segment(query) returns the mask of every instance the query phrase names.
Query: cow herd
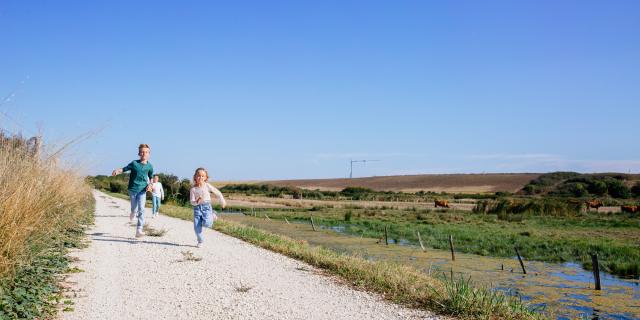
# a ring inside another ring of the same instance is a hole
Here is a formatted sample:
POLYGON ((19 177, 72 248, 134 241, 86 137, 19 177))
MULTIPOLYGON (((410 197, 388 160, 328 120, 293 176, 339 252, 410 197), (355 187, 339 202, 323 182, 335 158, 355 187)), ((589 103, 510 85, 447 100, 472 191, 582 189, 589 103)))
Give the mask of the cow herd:
MULTIPOLYGON (((620 206, 621 212, 631 213, 635 213, 640 211, 640 206, 636 205, 622 205, 620 206)), ((595 199, 593 200, 585 201, 587 209, 595 208, 597 212, 599 208, 603 206, 603 204, 601 200, 595 199)))

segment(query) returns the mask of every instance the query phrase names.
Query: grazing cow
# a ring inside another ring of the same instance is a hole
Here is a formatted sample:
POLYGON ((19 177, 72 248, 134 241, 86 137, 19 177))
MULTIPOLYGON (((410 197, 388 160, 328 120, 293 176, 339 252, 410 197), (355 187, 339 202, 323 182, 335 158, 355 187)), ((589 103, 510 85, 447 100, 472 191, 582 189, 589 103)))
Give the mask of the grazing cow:
POLYGON ((624 212, 631 213, 635 213, 639 211, 640 209, 640 207, 639 206, 631 205, 622 205, 621 207, 621 211, 624 212))
POLYGON ((596 208, 596 210, 597 212, 599 208, 603 206, 603 202, 597 199, 593 199, 595 200, 587 201, 586 202, 587 211, 589 211, 591 207, 592 208, 596 208))
POLYGON ((448 200, 440 200, 436 199, 434 202, 434 206, 435 208, 440 207, 449 208, 448 200))

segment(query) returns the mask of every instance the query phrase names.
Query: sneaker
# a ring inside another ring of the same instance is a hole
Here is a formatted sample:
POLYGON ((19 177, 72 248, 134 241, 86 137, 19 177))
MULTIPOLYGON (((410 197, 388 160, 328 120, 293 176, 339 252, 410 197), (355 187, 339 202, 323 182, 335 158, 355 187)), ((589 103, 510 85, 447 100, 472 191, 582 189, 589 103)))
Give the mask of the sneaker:
POLYGON ((198 242, 196 246, 198 247, 196 248, 201 248, 203 244, 200 242, 198 242))
POLYGON ((140 238, 144 236, 144 233, 140 232, 141 231, 136 231, 135 237, 138 238, 140 238))
POLYGON ((131 212, 129 217, 131 222, 131 219, 132 221, 135 215, 135 213, 133 212, 131 212))

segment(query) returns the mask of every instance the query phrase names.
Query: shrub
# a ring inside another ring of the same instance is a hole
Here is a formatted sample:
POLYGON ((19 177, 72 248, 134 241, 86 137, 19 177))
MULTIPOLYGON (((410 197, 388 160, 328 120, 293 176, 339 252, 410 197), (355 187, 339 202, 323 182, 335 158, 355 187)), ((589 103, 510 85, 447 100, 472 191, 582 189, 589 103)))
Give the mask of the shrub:
POLYGON ((625 182, 615 179, 608 179, 607 184, 608 192, 611 197, 618 198, 626 199, 631 197, 631 192, 629 188, 623 183, 625 182))
POLYGON ((110 181, 109 184, 109 191, 116 193, 122 193, 126 194, 127 188, 127 184, 121 181, 110 181))
POLYGON ((590 184, 588 188, 589 192, 595 195, 602 196, 606 194, 608 192, 607 185, 605 182, 597 180, 590 184))
POLYGON ((637 182, 631 189, 632 194, 636 197, 639 197, 640 199, 640 182, 637 182))

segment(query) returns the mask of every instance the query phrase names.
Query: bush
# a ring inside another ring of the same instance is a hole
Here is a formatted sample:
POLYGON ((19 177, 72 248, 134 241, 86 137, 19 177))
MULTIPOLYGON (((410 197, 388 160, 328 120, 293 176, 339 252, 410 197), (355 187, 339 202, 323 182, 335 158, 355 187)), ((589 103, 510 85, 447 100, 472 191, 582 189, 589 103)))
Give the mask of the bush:
POLYGON ((577 197, 582 197, 590 195, 585 185, 581 183, 577 183, 573 185, 572 191, 573 195, 577 197))
POLYGON ((629 188, 623 183, 625 182, 615 179, 611 179, 606 182, 608 183, 607 184, 608 192, 611 197, 618 198, 626 199, 631 197, 631 192, 629 188))
POLYGON ((601 181, 597 180, 599 181, 595 181, 589 185, 588 189, 590 193, 595 194, 593 195, 601 196, 605 195, 608 191, 607 185, 605 182, 601 181))
POLYGON ((109 184, 109 191, 115 193, 121 193, 126 194, 128 185, 121 181, 110 181, 109 184))
POLYGON ((631 189, 631 191, 634 196, 638 198, 640 198, 640 182, 637 182, 631 189))

